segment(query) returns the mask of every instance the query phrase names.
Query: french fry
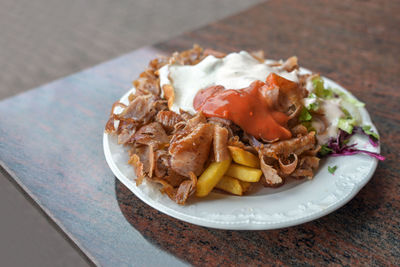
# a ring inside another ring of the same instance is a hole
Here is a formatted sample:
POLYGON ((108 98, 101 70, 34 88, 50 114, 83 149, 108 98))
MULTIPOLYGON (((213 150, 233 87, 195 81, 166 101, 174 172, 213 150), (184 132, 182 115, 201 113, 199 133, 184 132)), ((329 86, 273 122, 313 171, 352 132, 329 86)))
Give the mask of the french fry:
POLYGON ((233 146, 228 146, 229 149, 234 162, 238 163, 239 164, 244 165, 249 167, 258 168, 260 167, 260 161, 258 157, 251 153, 241 148, 233 146))
POLYGON ((249 167, 236 164, 231 164, 227 172, 226 173, 227 176, 230 176, 246 182, 257 182, 259 181, 262 174, 262 171, 259 169, 251 168, 249 167))
POLYGON ((243 193, 243 189, 241 184, 239 180, 228 176, 223 176, 222 178, 215 187, 216 188, 220 189, 232 194, 237 195, 242 195, 243 193))
POLYGON ((211 163, 198 179, 197 184, 196 192, 196 196, 200 197, 204 197, 208 195, 221 179, 225 173, 228 169, 231 163, 231 159, 223 161, 211 163))
POLYGON ((251 183, 249 182, 247 182, 239 180, 240 184, 241 184, 243 193, 247 192, 249 189, 251 185, 251 183))

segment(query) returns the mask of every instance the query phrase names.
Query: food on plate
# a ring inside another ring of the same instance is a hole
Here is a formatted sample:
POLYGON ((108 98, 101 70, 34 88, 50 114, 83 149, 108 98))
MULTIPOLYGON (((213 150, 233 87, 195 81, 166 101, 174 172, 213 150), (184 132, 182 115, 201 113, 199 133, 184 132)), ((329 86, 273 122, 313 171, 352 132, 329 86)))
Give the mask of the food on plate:
POLYGON ((249 182, 257 182, 260 180, 262 173, 261 169, 258 169, 245 166, 236 164, 231 164, 227 171, 226 170, 226 175, 236 178, 242 181, 249 182))
POLYGON ((221 180, 216 184, 215 188, 220 189, 226 192, 230 193, 234 195, 239 195, 239 196, 243 195, 244 191, 245 191, 242 185, 239 180, 232 177, 227 176, 223 176, 221 180))
POLYGON ((250 152, 247 151, 239 147, 232 146, 228 146, 228 148, 230 152, 234 162, 235 162, 242 165, 255 168, 259 168, 260 166, 260 162, 259 158, 250 152))
POLYGON ((201 197, 207 196, 211 191, 221 180, 224 175, 227 171, 230 166, 231 162, 231 160, 230 159, 219 162, 212 162, 204 171, 199 178, 197 183, 196 196, 201 197))
POLYGON ((240 181, 239 179, 239 182, 241 185, 243 193, 247 192, 251 187, 252 183, 248 182, 240 181))
POLYGON ((383 156, 360 148, 350 140, 354 134, 367 135, 372 146, 377 146, 379 137, 371 126, 363 125, 359 108, 365 105, 349 94, 326 86, 320 75, 301 72, 295 56, 283 61, 265 60, 262 52, 243 52, 227 54, 195 45, 192 49, 152 60, 147 67, 133 83, 135 89, 125 102, 118 101, 112 106, 110 116, 105 128, 106 133, 116 136, 118 143, 129 148, 129 163, 134 167, 137 187, 145 180, 160 184, 160 190, 178 204, 185 204, 189 196, 205 197, 214 189, 240 196, 249 192, 257 185, 272 187, 280 186, 290 179, 312 179, 319 166, 321 157, 348 155, 362 153, 384 160, 383 156))

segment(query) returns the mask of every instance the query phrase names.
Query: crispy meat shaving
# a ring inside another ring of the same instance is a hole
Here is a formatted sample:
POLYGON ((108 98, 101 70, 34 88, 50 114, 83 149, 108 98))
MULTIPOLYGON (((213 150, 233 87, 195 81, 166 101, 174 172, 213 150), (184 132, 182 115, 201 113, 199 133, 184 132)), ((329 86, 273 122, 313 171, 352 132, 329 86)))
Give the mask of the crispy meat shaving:
POLYGON ((274 187, 281 185, 284 181, 282 177, 278 174, 278 170, 274 167, 276 161, 275 159, 262 154, 260 154, 260 163, 261 169, 263 173, 263 182, 265 186, 269 186, 274 187))
POLYGON ((298 160, 298 158, 296 154, 292 154, 287 158, 285 159, 279 158, 279 164, 280 168, 284 174, 289 175, 292 173, 293 173, 297 166, 298 160))
POLYGON ((206 49, 205 51, 204 49, 203 56, 206 57, 210 55, 211 55, 217 58, 222 58, 226 56, 226 53, 222 53, 222 52, 211 49, 206 49))
POLYGON ((172 133, 176 124, 184 120, 181 115, 176 113, 172 111, 167 110, 165 111, 161 111, 157 114, 156 119, 157 122, 161 123, 167 133, 172 133))
POLYGON ((230 153, 227 146, 228 142, 228 135, 229 133, 227 129, 217 125, 214 128, 213 145, 215 161, 218 162, 225 161, 223 160, 228 160, 230 157, 230 153))
POLYGON ((153 145, 157 147, 163 145, 168 144, 169 142, 169 138, 161 124, 157 122, 153 122, 143 126, 138 130, 136 132, 133 137, 133 141, 134 141, 139 144, 148 145, 152 144, 153 145))
POLYGON ((280 141, 273 143, 264 145, 262 149, 263 154, 277 159, 281 156, 287 157, 291 154, 299 155, 306 151, 314 148, 316 140, 315 139, 315 132, 312 131, 306 135, 286 140, 280 141))
POLYGON ((179 186, 176 193, 175 198, 176 203, 183 205, 186 201, 189 196, 195 192, 195 190, 197 183, 197 179, 196 175, 192 172, 189 173, 189 178, 191 179, 183 181, 179 186))
POLYGON ((184 176, 188 177, 190 172, 192 172, 196 175, 200 175, 204 169, 204 165, 208 159, 212 141, 214 128, 213 125, 206 123, 201 123, 192 128, 188 134, 177 134, 179 137, 171 137, 174 141, 170 143, 169 152, 171 156, 171 168, 178 173, 184 176))

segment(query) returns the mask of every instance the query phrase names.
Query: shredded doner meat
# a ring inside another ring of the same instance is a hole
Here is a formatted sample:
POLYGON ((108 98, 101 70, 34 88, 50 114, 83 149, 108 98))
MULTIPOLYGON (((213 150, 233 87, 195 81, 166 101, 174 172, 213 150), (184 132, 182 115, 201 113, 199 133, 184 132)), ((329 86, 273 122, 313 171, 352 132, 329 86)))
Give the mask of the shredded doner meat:
MULTIPOLYGON (((129 147, 130 155, 129 163, 133 166, 137 176, 136 182, 139 186, 145 179, 162 185, 161 191, 166 194, 175 202, 183 205, 196 190, 197 180, 209 163, 230 160, 231 156, 228 146, 234 146, 253 154, 260 162, 259 167, 263 174, 261 181, 266 186, 274 187, 283 184, 287 177, 302 178, 311 178, 318 167, 319 160, 316 155, 320 147, 316 147, 315 132, 310 132, 299 122, 298 118, 302 105, 300 99, 305 96, 304 83, 285 91, 277 87, 266 91, 263 96, 270 106, 287 115, 289 119, 288 126, 293 137, 287 140, 263 140, 257 139, 243 131, 239 126, 227 119, 215 117, 206 117, 201 113, 193 114, 183 111, 179 113, 169 110, 167 98, 172 97, 167 94, 162 95, 158 70, 166 64, 175 63, 185 65, 191 65, 196 64, 209 55, 217 57, 225 57, 225 53, 209 49, 204 50, 196 44, 192 49, 179 53, 175 53, 170 57, 162 57, 151 61, 147 69, 133 83, 137 91, 130 95, 128 105, 117 101, 112 107, 110 117, 106 125, 106 132, 117 136, 118 143, 129 147), (121 111, 116 113, 117 108, 121 111)), ((274 66, 290 71, 298 68, 297 58, 293 57, 282 63, 274 63, 274 66)), ((252 56, 260 62, 264 62, 263 51, 253 52, 252 56)))

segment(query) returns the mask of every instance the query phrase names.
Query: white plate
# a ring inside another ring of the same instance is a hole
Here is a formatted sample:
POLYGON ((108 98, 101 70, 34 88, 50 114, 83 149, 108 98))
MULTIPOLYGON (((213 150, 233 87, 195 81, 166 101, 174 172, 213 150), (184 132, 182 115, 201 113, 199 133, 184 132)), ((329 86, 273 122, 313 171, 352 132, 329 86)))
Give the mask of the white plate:
MULTIPOLYGON (((145 182, 137 187, 134 181, 135 177, 133 167, 127 164, 128 156, 126 148, 117 144, 115 137, 104 134, 103 141, 104 151, 107 162, 116 177, 138 197, 152 207, 166 214, 181 220, 198 225, 221 229, 244 230, 264 230, 282 228, 300 224, 314 220, 330 213, 344 205, 356 195, 359 191, 371 178, 377 166, 377 159, 364 155, 358 155, 338 157, 330 157, 322 161, 313 180, 290 181, 281 187, 275 189, 271 188, 260 188, 250 195, 240 197, 219 193, 212 192, 208 197, 200 199, 193 197, 189 199, 185 206, 181 206, 170 200, 167 196, 160 193, 157 185, 145 182), (334 175, 329 173, 327 167, 337 165, 338 167, 334 175)), ((380 147, 375 148, 369 145, 367 138, 361 136, 357 136, 351 139, 358 143, 357 147, 376 152, 380 152, 380 147)), ((360 112, 364 124, 370 124, 376 132, 366 109, 361 108, 360 112)), ((343 87, 324 77, 326 85, 348 93, 343 87)), ((128 95, 134 88, 122 97, 121 101, 126 102, 128 95)), ((301 69, 303 73, 309 70, 301 69)))

